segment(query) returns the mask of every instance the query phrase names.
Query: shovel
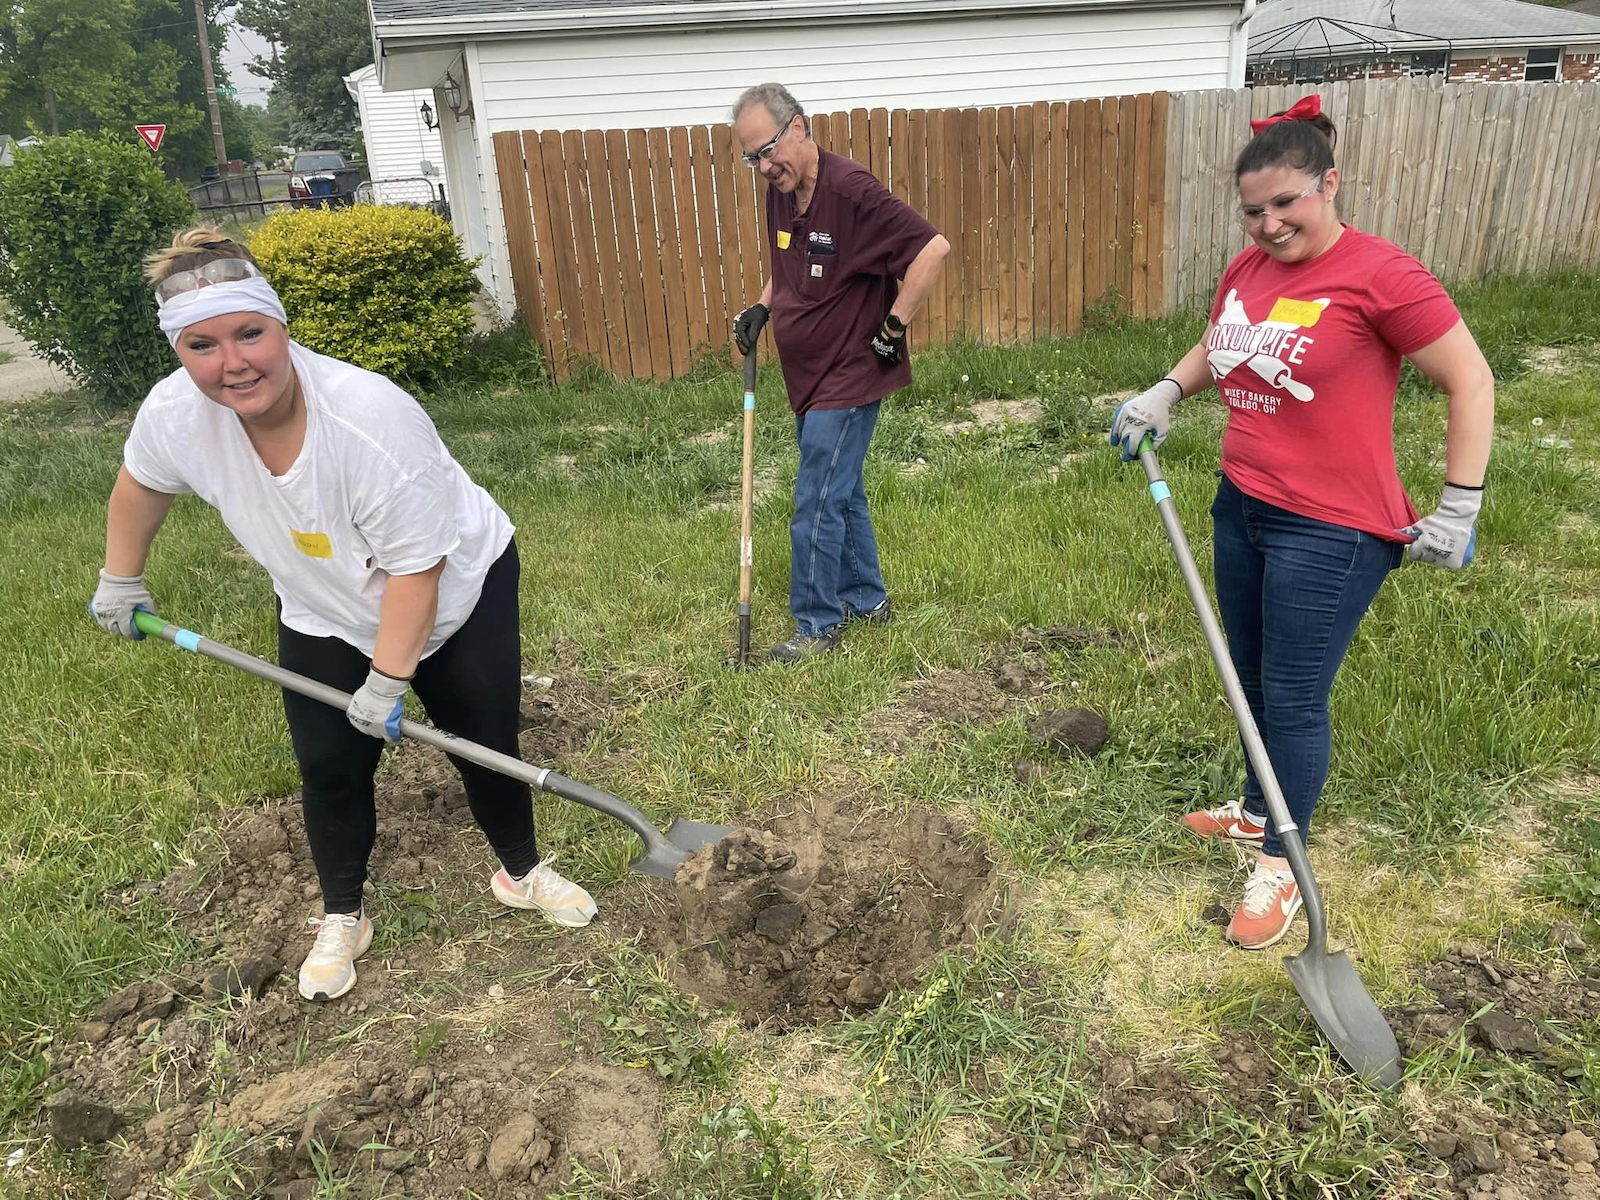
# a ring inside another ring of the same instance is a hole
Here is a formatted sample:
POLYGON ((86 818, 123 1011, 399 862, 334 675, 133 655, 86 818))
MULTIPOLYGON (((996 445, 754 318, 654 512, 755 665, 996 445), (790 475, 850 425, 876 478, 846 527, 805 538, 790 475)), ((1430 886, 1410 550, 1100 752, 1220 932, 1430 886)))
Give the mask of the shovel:
POLYGON ((753 499, 753 451, 755 420, 755 392, 757 368, 757 350, 754 344, 744 356, 743 368, 744 382, 741 515, 740 522, 740 568, 738 622, 738 653, 736 665, 742 669, 748 666, 750 643, 753 554, 752 521, 753 499))
MULTIPOLYGON (((533 787, 593 809, 626 824, 644 842, 644 852, 630 862, 631 869, 650 877, 670 879, 692 852, 731 833, 731 828, 676 817, 664 836, 643 813, 615 797, 572 780, 546 768, 533 767, 513 757, 423 724, 401 719, 401 734, 526 783, 533 787)), ((178 646, 235 667, 287 689, 342 710, 348 707, 350 694, 172 624, 141 610, 135 612, 135 625, 145 634, 159 636, 178 646)))
POLYGON ((1390 1089, 1399 1083, 1402 1073, 1397 1039, 1343 951, 1328 952, 1326 917, 1322 898, 1298 830, 1294 824, 1230 658, 1225 640, 1196 567, 1148 434, 1139 446, 1139 457, 1215 664, 1304 902, 1309 928, 1306 950, 1283 961, 1309 1013, 1341 1057, 1369 1083, 1390 1089))

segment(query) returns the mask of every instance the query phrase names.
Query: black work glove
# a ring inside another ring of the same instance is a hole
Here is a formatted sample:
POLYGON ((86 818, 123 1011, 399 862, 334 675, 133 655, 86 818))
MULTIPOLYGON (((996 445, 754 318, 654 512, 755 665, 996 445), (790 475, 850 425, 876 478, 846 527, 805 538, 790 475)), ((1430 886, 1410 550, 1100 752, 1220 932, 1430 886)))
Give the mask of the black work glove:
POLYGON ((733 323, 733 333, 737 348, 741 354, 748 354, 755 345, 763 328, 769 319, 769 310, 764 304, 757 303, 742 311, 737 315, 733 323))
POLYGON ((905 327, 891 312, 886 318, 880 329, 872 338, 870 344, 873 351, 885 365, 896 365, 904 359, 905 327))

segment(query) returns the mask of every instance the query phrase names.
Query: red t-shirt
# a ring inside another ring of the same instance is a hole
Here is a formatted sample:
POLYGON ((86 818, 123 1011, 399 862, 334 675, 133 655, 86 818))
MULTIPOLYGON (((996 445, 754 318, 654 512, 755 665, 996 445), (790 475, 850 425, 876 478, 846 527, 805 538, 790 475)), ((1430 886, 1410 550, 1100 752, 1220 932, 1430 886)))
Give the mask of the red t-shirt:
POLYGON ((1434 275, 1391 242, 1346 226, 1342 235, 1324 254, 1303 263, 1281 264, 1253 245, 1239 253, 1222 275, 1207 342, 1208 364, 1229 410, 1221 457, 1223 473, 1244 493, 1307 517, 1404 542, 1396 533, 1419 517, 1397 475, 1393 444, 1393 411, 1402 357, 1433 343, 1460 320, 1458 310, 1434 275))
POLYGON ((800 215, 794 194, 767 189, 768 240, 772 267, 771 323, 793 412, 865 406, 911 383, 909 358, 889 367, 869 347, 897 295, 897 281, 937 232, 925 218, 897 198, 865 167, 851 159, 819 149, 818 177, 808 209, 800 215))

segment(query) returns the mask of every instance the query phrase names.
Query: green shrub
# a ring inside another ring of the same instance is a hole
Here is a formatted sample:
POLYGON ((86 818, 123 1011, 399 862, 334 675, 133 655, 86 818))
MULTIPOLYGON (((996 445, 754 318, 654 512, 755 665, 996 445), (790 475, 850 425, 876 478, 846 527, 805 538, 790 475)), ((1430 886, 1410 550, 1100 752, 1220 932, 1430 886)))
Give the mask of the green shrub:
POLYGON ((169 243, 173 231, 192 222, 195 210, 182 188, 166 179, 148 150, 139 145, 75 132, 17 153, 13 167, 0 172, 0 293, 10 305, 12 325, 48 360, 106 400, 128 404, 142 399, 151 385, 177 365, 157 323, 154 299, 141 274, 143 255, 169 243))
POLYGON ((358 206, 339 209, 308 209, 283 213, 269 220, 254 236, 249 247, 286 306, 292 338, 309 348, 389 376, 422 381, 438 378, 460 359, 473 324, 471 301, 479 286, 473 270, 477 260, 465 257, 449 223, 429 212, 404 206, 358 206))

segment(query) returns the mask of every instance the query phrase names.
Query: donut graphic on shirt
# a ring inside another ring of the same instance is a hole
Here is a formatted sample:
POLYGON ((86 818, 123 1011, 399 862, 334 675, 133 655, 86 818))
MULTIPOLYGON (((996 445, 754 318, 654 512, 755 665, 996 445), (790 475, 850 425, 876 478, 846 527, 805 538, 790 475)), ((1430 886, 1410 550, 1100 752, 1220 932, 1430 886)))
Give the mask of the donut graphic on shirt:
POLYGON ((1215 379, 1221 380, 1242 364, 1271 386, 1304 403, 1315 399, 1315 392, 1307 383, 1294 377, 1295 364, 1285 360, 1299 356, 1312 341, 1299 333, 1316 325, 1330 301, 1327 297, 1309 301, 1278 297, 1265 320, 1253 323, 1235 289, 1230 289, 1224 299, 1222 311, 1207 339, 1207 363, 1215 379))

